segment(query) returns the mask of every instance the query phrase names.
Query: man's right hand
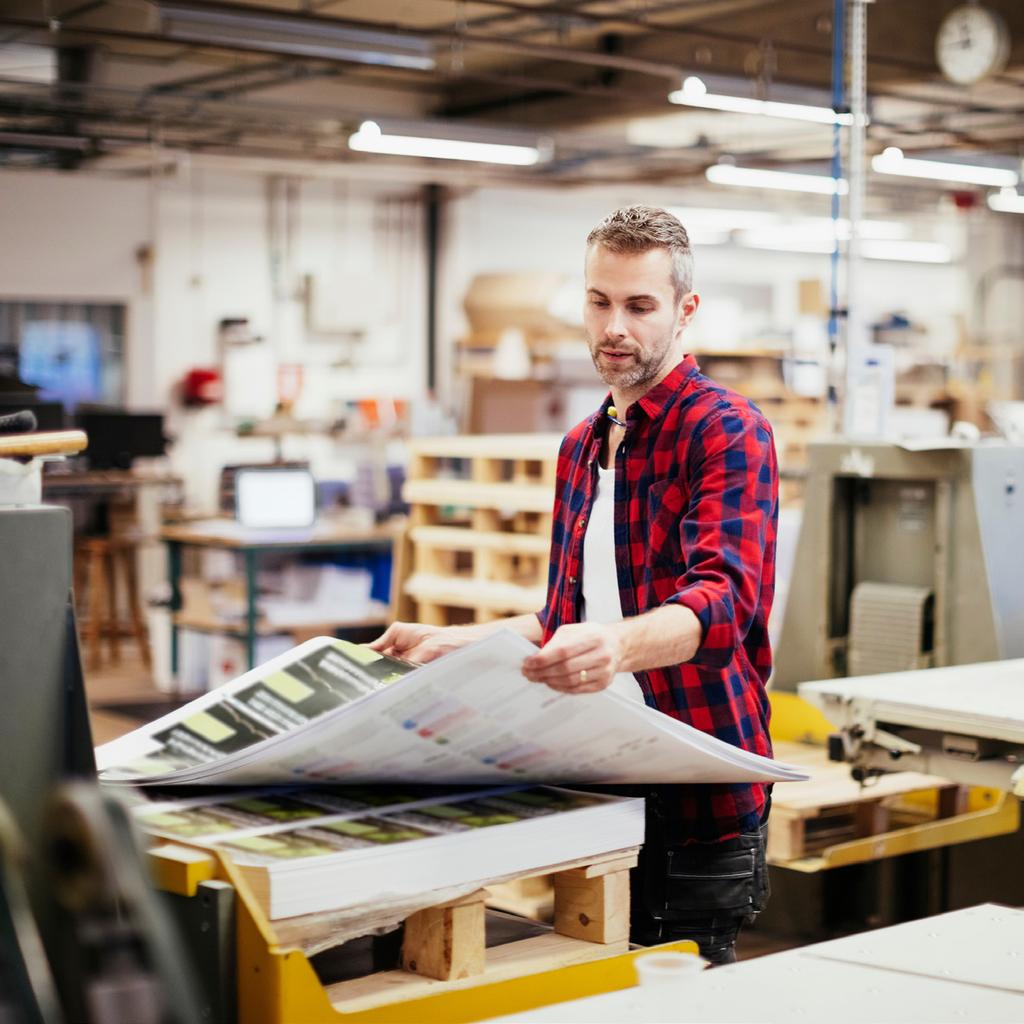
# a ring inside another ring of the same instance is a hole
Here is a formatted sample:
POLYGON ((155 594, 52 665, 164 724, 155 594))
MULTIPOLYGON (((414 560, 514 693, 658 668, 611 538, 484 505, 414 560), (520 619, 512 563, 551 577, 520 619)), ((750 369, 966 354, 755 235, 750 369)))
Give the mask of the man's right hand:
POLYGON ((377 639, 369 644, 371 648, 383 654, 421 664, 431 661, 477 640, 481 637, 468 626, 450 626, 446 627, 396 621, 377 639))

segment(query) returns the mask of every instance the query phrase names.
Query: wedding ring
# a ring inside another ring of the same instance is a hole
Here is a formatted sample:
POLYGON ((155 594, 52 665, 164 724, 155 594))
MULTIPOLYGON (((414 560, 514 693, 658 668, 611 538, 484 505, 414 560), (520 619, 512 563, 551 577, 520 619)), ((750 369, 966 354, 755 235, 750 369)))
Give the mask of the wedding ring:
POLYGON ((588 676, 587 670, 585 669, 579 671, 579 680, 581 684, 587 682, 588 676))

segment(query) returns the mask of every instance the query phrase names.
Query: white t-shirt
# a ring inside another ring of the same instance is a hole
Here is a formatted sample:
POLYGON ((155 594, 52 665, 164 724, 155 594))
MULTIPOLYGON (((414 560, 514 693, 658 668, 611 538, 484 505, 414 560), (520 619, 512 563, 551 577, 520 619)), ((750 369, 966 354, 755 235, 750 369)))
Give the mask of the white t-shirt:
MULTIPOLYGON (((623 619, 620 600, 615 559, 614 534, 614 506, 615 470, 599 467, 594 500, 585 534, 583 554, 583 621, 602 623, 618 622, 623 619)), ((609 688, 624 696, 643 702, 644 698, 640 685, 632 673, 621 672, 616 674, 609 688)))

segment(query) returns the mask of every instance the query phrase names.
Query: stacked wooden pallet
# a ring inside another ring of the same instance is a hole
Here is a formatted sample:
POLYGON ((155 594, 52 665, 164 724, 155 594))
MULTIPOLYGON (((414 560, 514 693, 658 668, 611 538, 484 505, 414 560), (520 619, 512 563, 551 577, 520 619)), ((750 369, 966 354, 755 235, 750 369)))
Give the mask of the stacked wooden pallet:
POLYGON ((549 560, 551 522, 557 455, 561 437, 554 434, 503 434, 423 439, 412 442, 404 497, 410 506, 410 526, 400 558, 396 582, 396 612, 399 619, 439 625, 484 621, 538 610, 544 603, 549 560))
POLYGON ((381 972, 331 985, 325 990, 334 1008, 349 1014, 373 1009, 443 991, 448 987, 467 987, 486 984, 624 953, 628 948, 630 908, 629 871, 637 862, 637 851, 631 848, 551 873, 554 895, 553 931, 488 949, 486 944, 485 907, 490 893, 484 888, 462 898, 417 912, 405 920, 401 969, 381 972))
MULTIPOLYGON (((237 971, 237 1019, 262 1024, 326 1024, 481 1020, 503 1012, 528 1011, 539 1005, 626 987, 636 982, 628 952, 630 908, 629 872, 638 859, 636 847, 548 866, 554 894, 553 929, 530 929, 532 936, 488 945, 488 917, 489 893, 486 889, 410 912, 389 900, 342 922, 333 911, 270 922, 229 856, 176 843, 159 845, 148 852, 149 865, 158 888, 217 911, 187 909, 214 936, 207 945, 217 954, 214 970, 237 971), (391 969, 382 961, 373 973, 331 981, 332 963, 319 960, 316 974, 310 956, 362 935, 391 933, 404 920, 400 968, 391 969), (347 939, 338 940, 338 927, 345 928, 347 939)), ((696 944, 684 940, 657 949, 696 954, 696 944)))
POLYGON ((893 772, 873 779, 863 786, 851 778, 849 765, 829 761, 823 748, 776 742, 775 756, 790 763, 802 764, 813 774, 810 780, 775 787, 769 823, 768 854, 773 863, 786 864, 817 855, 828 848, 872 836, 880 837, 894 829, 905 828, 962 813, 966 808, 966 789, 943 778, 915 772, 893 772))

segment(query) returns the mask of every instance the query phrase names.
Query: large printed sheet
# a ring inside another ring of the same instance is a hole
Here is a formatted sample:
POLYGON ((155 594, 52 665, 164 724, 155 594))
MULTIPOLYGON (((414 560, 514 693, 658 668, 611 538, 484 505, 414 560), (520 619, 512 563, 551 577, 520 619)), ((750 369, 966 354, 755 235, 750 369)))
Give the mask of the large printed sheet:
POLYGON ((96 750, 101 780, 109 783, 215 785, 343 783, 566 784, 727 783, 802 780, 808 776, 799 768, 756 756, 612 692, 569 696, 527 681, 519 672, 523 659, 536 649, 524 638, 503 630, 420 668, 412 668, 351 644, 326 638, 315 639, 194 701, 186 707, 96 750))

